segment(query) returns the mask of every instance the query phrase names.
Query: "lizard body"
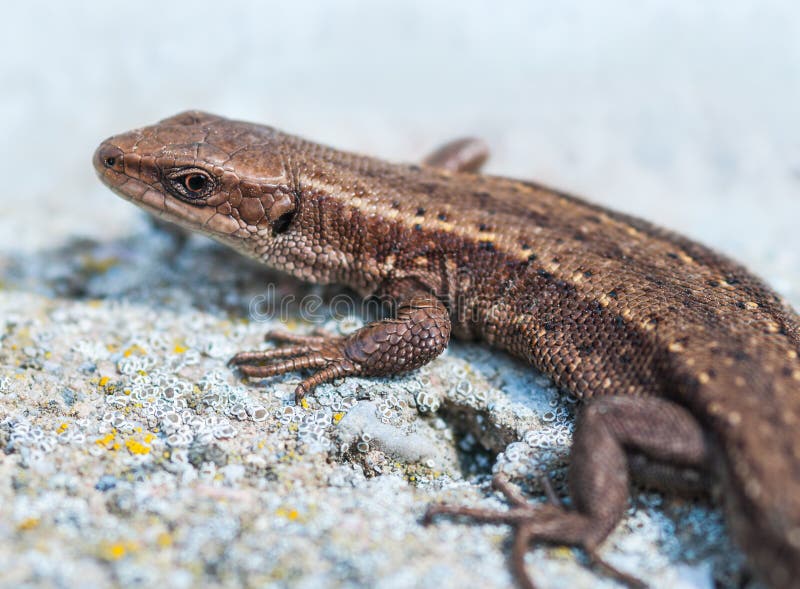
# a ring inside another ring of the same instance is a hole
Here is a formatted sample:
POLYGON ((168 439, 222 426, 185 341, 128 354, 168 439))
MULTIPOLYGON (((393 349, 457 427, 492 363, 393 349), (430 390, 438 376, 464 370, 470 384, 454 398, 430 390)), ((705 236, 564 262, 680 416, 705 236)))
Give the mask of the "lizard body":
POLYGON ((101 179, 118 194, 165 220, 211 236, 243 254, 310 282, 346 284, 366 296, 390 297, 395 314, 344 337, 277 335, 287 345, 264 352, 244 352, 232 359, 245 376, 269 376, 306 368, 316 370, 297 387, 299 397, 323 382, 347 375, 390 375, 417 368, 441 353, 450 337, 480 339, 532 364, 586 404, 577 423, 569 473, 572 510, 553 503, 531 507, 502 478, 496 482, 513 506, 508 512, 494 513, 451 506, 435 506, 428 514, 453 513, 515 525, 514 568, 521 585, 533 586, 521 558, 531 542, 548 541, 582 546, 591 554, 621 518, 627 503, 630 468, 635 475, 691 486, 710 474, 718 487, 733 536, 747 554, 756 573, 772 587, 799 586, 800 577, 800 319, 776 294, 741 266, 706 247, 658 227, 537 184, 477 174, 485 155, 473 142, 457 142, 432 155, 424 165, 400 165, 331 149, 266 127, 193 111, 109 139, 98 148, 93 162, 101 179))

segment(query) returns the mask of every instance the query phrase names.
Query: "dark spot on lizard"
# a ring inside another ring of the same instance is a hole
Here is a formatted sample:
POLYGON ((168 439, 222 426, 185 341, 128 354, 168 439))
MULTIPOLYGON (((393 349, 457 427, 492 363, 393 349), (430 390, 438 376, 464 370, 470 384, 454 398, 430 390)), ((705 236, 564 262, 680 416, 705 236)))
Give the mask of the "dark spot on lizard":
POLYGON ((749 354, 748 354, 742 350, 737 350, 733 352, 732 356, 735 361, 740 362, 744 362, 749 360, 750 358, 749 354))
POLYGON ((419 207, 416 211, 416 216, 424 216, 426 211, 425 210, 423 207, 419 207))
POLYGON ((447 215, 444 213, 439 213, 437 216, 437 218, 441 221, 446 221, 447 219, 447 215))

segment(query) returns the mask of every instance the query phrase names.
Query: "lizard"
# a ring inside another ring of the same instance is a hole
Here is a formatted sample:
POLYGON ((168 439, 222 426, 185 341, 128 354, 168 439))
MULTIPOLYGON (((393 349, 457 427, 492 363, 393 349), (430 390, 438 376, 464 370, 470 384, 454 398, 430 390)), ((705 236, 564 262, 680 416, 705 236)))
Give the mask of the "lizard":
MULTIPOLYGON (((470 139, 449 143, 419 164, 397 164, 324 146, 268 127, 189 110, 154 124, 108 138, 97 149, 92 160, 99 178, 117 194, 163 220, 206 235, 261 263, 312 283, 342 283, 364 296, 384 297, 394 303, 387 315, 346 335, 270 333, 276 348, 238 353, 231 361, 244 377, 259 378, 309 370, 295 390, 298 400, 322 383, 350 376, 384 376, 408 372, 428 363, 445 349, 451 337, 482 341, 527 362, 580 401, 567 475, 571 507, 556 500, 534 505, 508 480, 498 475, 494 482, 511 506, 504 512, 442 504, 430 506, 425 520, 444 514, 509 524, 513 530, 511 569, 521 587, 535 587, 523 561, 528 548, 542 542, 579 547, 591 557, 624 515, 632 479, 651 480, 667 488, 710 489, 720 499, 730 531, 758 577, 773 589, 800 585, 800 318, 778 295, 740 264, 679 234, 544 185, 479 173, 487 154, 484 144, 470 139)), ((637 581, 618 571, 606 569, 633 585, 637 581)))

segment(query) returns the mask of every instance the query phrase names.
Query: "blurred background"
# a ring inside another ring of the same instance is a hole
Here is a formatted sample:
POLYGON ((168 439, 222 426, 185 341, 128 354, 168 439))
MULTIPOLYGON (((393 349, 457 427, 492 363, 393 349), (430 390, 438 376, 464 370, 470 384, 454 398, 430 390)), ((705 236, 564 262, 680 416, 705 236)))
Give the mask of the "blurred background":
POLYGON ((489 172, 541 180, 692 235, 745 261, 797 302, 800 242, 800 11, 795 0, 692 2, 614 0, 607 2, 458 1, 227 2, 195 0, 191 2, 24 2, 5 5, 0 32, 0 164, 3 180, 0 190, 0 251, 41 248, 72 236, 112 238, 138 230, 142 215, 102 187, 95 179, 89 158, 100 139, 192 107, 275 126, 328 144, 398 160, 413 160, 442 142, 464 133, 484 137, 494 150, 489 172))

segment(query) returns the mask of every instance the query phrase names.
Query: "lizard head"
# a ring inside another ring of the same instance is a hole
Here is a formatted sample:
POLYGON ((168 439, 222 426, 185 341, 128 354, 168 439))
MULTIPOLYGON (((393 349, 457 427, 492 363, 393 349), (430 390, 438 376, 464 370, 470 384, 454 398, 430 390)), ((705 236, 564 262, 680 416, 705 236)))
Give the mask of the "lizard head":
POLYGON ((149 126, 111 137, 102 143, 95 152, 93 162, 99 178, 117 194, 162 219, 208 235, 252 257, 263 257, 265 247, 291 225, 299 206, 299 194, 288 166, 290 158, 284 157, 285 136, 268 127, 250 125, 197 111, 187 111, 149 126))

